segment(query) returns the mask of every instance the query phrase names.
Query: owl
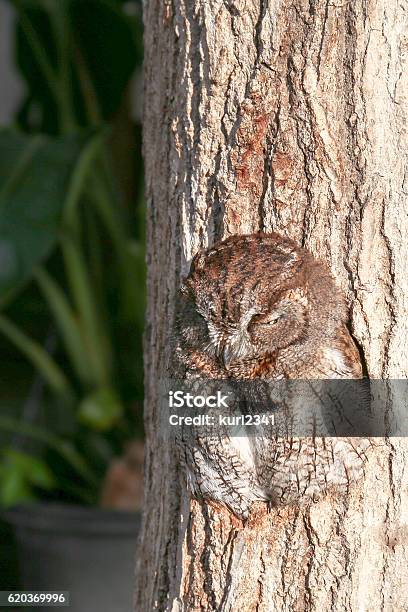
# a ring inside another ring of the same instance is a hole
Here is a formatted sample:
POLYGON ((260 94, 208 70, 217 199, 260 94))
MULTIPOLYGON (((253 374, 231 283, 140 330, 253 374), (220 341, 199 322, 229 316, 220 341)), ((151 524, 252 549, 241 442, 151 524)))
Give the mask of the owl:
MULTIPOLYGON (((275 233, 259 233, 250 235, 232 236, 197 254, 192 261, 190 272, 181 287, 177 313, 173 367, 177 377, 195 384, 204 381, 208 392, 220 385, 244 385, 252 399, 258 389, 263 398, 280 380, 290 387, 283 400, 274 399, 276 405, 287 406, 288 421, 281 429, 269 424, 249 429, 242 427, 234 433, 224 427, 181 427, 177 441, 191 491, 196 497, 222 504, 240 518, 247 519, 254 501, 265 501, 270 506, 309 503, 332 489, 344 493, 362 475, 369 439, 349 436, 301 435, 302 429, 290 425, 306 413, 316 415, 316 386, 325 380, 360 379, 362 375, 359 354, 346 325, 348 314, 345 300, 325 264, 288 238, 275 233), (308 388, 300 394, 298 381, 308 388)), ((247 396, 241 404, 247 412, 251 411, 247 396)))

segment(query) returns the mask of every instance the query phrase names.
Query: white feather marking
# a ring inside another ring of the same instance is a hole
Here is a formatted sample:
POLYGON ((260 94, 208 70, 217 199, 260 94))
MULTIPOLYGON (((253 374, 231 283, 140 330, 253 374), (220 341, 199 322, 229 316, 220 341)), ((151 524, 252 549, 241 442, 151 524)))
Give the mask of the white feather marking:
POLYGON ((250 470, 255 470, 255 463, 253 454, 251 446, 248 438, 241 429, 240 431, 235 432, 230 439, 230 443, 236 450, 237 454, 243 462, 247 465, 250 470))
POLYGON ((343 354, 338 349, 332 348, 325 348, 325 354, 326 358, 331 362, 333 366, 333 370, 337 371, 340 374, 346 374, 351 373, 350 368, 346 365, 343 354))

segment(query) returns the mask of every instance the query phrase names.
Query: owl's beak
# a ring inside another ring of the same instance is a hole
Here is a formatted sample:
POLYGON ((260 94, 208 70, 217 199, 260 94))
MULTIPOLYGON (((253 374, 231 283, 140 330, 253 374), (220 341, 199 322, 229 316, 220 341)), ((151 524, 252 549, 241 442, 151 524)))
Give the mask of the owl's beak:
POLYGON ((245 333, 238 333, 233 339, 233 340, 224 345, 221 352, 221 356, 223 363, 226 368, 233 362, 237 360, 242 357, 245 352, 246 345, 247 339, 245 333))

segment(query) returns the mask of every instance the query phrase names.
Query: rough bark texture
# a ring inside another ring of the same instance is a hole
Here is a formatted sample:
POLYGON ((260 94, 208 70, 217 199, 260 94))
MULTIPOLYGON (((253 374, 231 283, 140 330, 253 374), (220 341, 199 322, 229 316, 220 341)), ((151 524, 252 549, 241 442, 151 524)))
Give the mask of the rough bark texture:
POLYGON ((389 439, 371 456, 365 478, 347 498, 328 496, 304 511, 294 507, 267 513, 262 505, 246 526, 233 519, 229 513, 189 499, 157 402, 158 380, 162 376, 174 308, 175 291, 196 250, 228 235, 260 230, 280 232, 290 236, 328 262, 350 302, 350 328, 361 350, 364 368, 372 378, 406 378, 408 371, 407 316, 408 144, 408 6, 405 0, 147 0, 145 8, 145 155, 147 176, 149 295, 146 344, 146 421, 147 445, 145 521, 138 554, 135 605, 137 612, 154 610, 199 611, 402 611, 408 610, 408 449, 405 440, 389 439))

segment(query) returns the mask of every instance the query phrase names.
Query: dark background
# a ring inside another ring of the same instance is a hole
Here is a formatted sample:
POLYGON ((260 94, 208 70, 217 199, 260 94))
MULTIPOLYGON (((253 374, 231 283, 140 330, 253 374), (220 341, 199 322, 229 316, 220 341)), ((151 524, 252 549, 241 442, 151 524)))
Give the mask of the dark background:
MULTIPOLYGON (((49 502, 137 510, 140 498, 125 502, 106 492, 110 471, 122 459, 131 492, 140 482, 140 450, 143 438, 142 412, 143 392, 142 342, 145 292, 143 172, 141 152, 142 30, 141 3, 137 0, 0 0, 0 512, 21 504, 49 502)), ((2 523, 0 558, 2 584, 10 584, 7 573, 13 574, 15 552, 6 525, 2 523)))

